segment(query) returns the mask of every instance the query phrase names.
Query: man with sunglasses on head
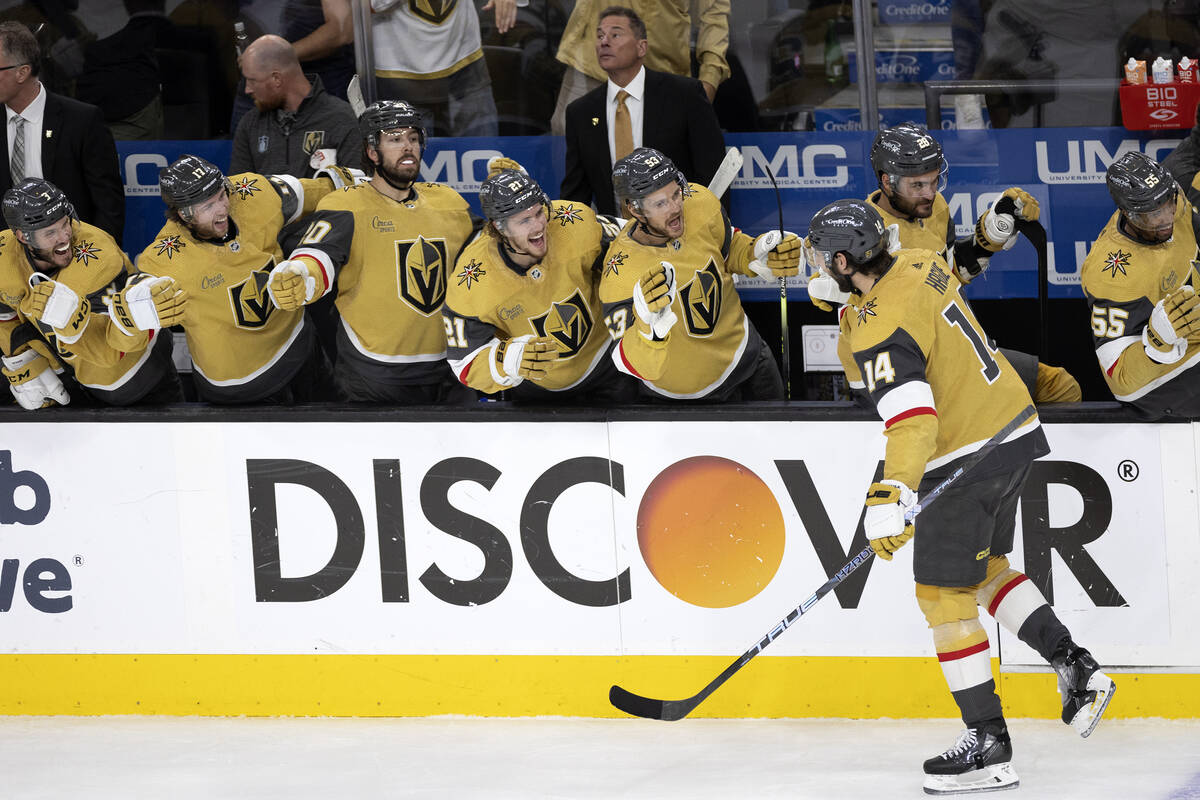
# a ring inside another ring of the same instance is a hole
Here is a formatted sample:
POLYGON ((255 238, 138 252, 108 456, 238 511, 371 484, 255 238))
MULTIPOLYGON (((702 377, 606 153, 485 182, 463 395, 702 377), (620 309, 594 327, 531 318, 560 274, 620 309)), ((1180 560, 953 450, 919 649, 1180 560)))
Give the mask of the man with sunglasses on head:
MULTIPOLYGON (((866 199, 882 218, 886 229, 892 230, 896 245, 908 249, 930 249, 943 257, 965 285, 986 271, 992 256, 1017 244, 1016 220, 1037 221, 1040 211, 1037 200, 1021 188, 1008 187, 978 219, 973 233, 958 238, 948 204, 944 196, 948 167, 941 145, 923 126, 908 122, 878 132, 870 151, 870 161, 880 188, 866 199)), ((1038 403, 1080 401, 1082 392, 1077 382, 1065 369, 1040 363, 1036 356, 1005 348, 1004 353, 1038 403)), ((830 285, 823 277, 808 289, 815 305, 829 311, 831 302, 846 302, 835 289, 827 299, 821 295, 830 285)))
POLYGON ((1200 218, 1166 168, 1136 150, 1120 157, 1107 169, 1106 182, 1117 208, 1088 253, 1081 270, 1082 287, 1090 305, 1093 340, 1104 377, 1115 398, 1148 419, 1200 416, 1200 393, 1193 368, 1200 360, 1200 297, 1196 293, 1197 232, 1200 228, 1200 218))

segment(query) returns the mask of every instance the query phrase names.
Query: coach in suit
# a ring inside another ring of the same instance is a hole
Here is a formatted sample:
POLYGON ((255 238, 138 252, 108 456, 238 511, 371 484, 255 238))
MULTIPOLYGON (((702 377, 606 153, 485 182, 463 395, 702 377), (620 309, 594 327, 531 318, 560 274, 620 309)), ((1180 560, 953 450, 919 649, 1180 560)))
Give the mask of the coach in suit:
POLYGON ((597 58, 609 81, 570 104, 566 112, 566 168, 559 198, 593 204, 600 213, 617 214, 611 177, 613 163, 641 146, 656 148, 669 156, 690 181, 708 184, 725 154, 723 137, 714 112, 698 80, 646 69, 643 64, 648 46, 645 25, 633 9, 613 6, 601 11, 596 42, 597 58))
POLYGON ((38 77, 40 54, 36 39, 28 28, 18 22, 2 22, 0 26, 0 101, 5 107, 4 158, 0 164, 0 195, 27 177, 43 177, 65 192, 81 219, 97 226, 121 242, 124 223, 124 193, 114 141, 97 107, 45 91, 38 77))

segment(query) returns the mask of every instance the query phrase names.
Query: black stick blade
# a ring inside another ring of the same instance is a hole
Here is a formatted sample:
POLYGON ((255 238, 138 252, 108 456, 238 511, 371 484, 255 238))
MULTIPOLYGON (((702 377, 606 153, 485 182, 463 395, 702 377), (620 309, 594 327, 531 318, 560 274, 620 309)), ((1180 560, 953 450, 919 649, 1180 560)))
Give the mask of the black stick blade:
POLYGON ((619 710, 636 717, 669 721, 674 721, 684 718, 697 704, 693 699, 678 701, 666 701, 644 697, 630 692, 614 684, 610 689, 609 698, 611 704, 619 710))

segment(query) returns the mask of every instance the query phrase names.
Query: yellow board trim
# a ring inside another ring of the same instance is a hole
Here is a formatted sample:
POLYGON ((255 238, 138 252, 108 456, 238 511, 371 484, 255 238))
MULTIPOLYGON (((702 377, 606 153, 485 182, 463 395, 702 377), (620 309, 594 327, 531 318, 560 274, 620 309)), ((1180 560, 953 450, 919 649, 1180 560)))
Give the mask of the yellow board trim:
MULTIPOLYGON (((67 715, 149 714, 233 716, 431 716, 435 715, 620 717, 606 699, 613 682, 638 693, 675 700, 698 691, 731 662, 730 657, 622 656, 239 655, 41 654, 0 656, 0 714, 67 715)), ((746 667, 693 713, 697 717, 949 718, 958 716, 936 661, 930 658, 803 658, 763 656, 746 667)), ((1200 674, 1112 672, 1118 689, 1106 717, 1200 718, 1200 674)), ((1009 717, 1057 718, 1061 707, 1052 673, 998 674, 998 687, 1009 717)))
POLYGON ((446 68, 438 71, 427 73, 416 73, 399 70, 376 69, 375 74, 377 78, 416 80, 432 80, 444 78, 457 72, 473 62, 483 58, 483 51, 480 49, 458 61, 446 68))

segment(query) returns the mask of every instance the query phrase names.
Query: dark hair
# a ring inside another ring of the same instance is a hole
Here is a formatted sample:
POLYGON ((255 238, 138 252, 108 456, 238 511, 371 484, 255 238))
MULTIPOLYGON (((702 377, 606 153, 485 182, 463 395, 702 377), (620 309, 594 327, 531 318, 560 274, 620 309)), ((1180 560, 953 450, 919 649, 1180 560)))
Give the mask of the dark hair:
POLYGON ((610 16, 623 16, 628 20, 631 29, 637 39, 642 40, 647 40, 647 31, 645 23, 637 13, 631 8, 620 6, 609 6, 601 11, 598 18, 598 21, 610 16))
POLYGON ((35 77, 40 73, 40 49, 33 33, 28 27, 21 23, 13 21, 0 22, 0 44, 14 61, 14 65, 28 64, 31 68, 31 72, 35 77))

